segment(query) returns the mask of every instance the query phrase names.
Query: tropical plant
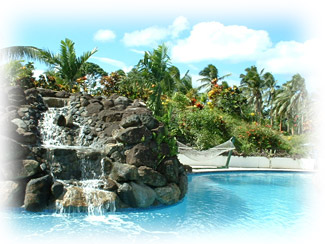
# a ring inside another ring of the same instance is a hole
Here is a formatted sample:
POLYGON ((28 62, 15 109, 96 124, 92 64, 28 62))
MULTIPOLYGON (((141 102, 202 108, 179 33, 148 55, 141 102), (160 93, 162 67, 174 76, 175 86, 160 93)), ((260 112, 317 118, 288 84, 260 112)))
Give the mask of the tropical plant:
POLYGON ((39 54, 40 56, 40 49, 33 46, 11 46, 9 47, 8 47, 0 49, 0 60, 7 60, 5 59, 14 60, 18 60, 28 58, 26 59, 31 59, 40 61, 41 60, 39 54))
POLYGON ((34 65, 31 61, 25 64, 24 65, 22 60, 12 60, 5 64, 0 67, 0 72, 2 75, 4 79, 4 83, 6 83, 6 85, 18 85, 24 88, 30 88, 34 86, 35 84, 34 69, 34 65))
POLYGON ((282 128, 282 121, 285 117, 287 123, 287 127, 288 133, 291 128, 291 134, 295 134, 295 127, 298 134, 302 133, 302 129, 305 119, 306 112, 306 108, 308 101, 308 96, 304 78, 302 78, 299 74, 295 74, 291 80, 282 85, 282 87, 277 94, 274 101, 274 110, 273 115, 280 119, 280 131, 282 128))
POLYGON ((245 68, 246 74, 241 74, 240 76, 241 80, 241 84, 240 86, 244 94, 247 98, 248 103, 253 105, 254 107, 255 112, 257 115, 260 120, 262 116, 263 104, 263 93, 266 88, 268 83, 271 82, 268 80, 274 80, 273 76, 270 72, 264 73, 264 69, 262 69, 260 73, 255 66, 251 66, 250 68, 245 68))
POLYGON ((159 45, 157 49, 155 49, 151 52, 145 52, 144 58, 139 61, 138 67, 140 71, 144 77, 148 87, 153 87, 153 93, 149 96, 148 105, 152 109, 154 114, 159 116, 162 115, 162 104, 161 97, 164 93, 164 95, 171 96, 175 88, 175 83, 169 71, 170 67, 171 67, 170 58, 168 55, 168 48, 164 45, 159 45))
POLYGON ((57 80, 62 80, 64 84, 62 84, 67 86, 71 92, 73 87, 78 87, 76 80, 82 76, 82 69, 88 60, 93 54, 97 52, 96 48, 91 51, 86 52, 78 58, 74 47, 75 43, 67 38, 61 41, 60 51, 58 54, 54 54, 50 51, 41 49, 31 46, 15 46, 2 49, 0 50, 1 58, 6 58, 13 59, 25 57, 39 61, 44 63, 54 70, 59 79, 57 80))
POLYGON ((199 90, 203 88, 212 89, 214 85, 215 85, 220 81, 224 80, 227 77, 231 75, 230 73, 223 76, 219 76, 219 72, 217 68, 214 65, 210 64, 198 73, 200 74, 199 75, 204 77, 201 80, 200 78, 201 83, 203 83, 200 87, 199 85, 199 90))
POLYGON ((76 80, 81 77, 82 73, 82 69, 84 65, 85 65, 87 61, 93 54, 97 52, 97 50, 95 47, 92 51, 88 51, 79 57, 77 57, 74 45, 76 43, 67 38, 61 41, 60 50, 59 54, 54 54, 48 50, 40 50, 39 58, 42 60, 53 69, 55 70, 57 74, 64 82, 64 83, 68 85, 70 90, 77 84, 76 80))

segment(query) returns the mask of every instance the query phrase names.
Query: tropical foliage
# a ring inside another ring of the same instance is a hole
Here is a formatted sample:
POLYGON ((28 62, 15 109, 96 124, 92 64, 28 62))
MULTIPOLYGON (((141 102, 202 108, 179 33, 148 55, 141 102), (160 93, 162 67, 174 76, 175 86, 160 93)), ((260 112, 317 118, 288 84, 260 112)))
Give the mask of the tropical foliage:
POLYGON ((197 88, 192 87, 192 79, 188 71, 182 76, 180 70, 172 64, 166 45, 161 45, 151 51, 145 52, 144 56, 132 70, 126 73, 121 70, 108 73, 98 65, 87 61, 98 49, 83 53, 80 57, 76 54, 74 42, 68 39, 61 41, 60 52, 54 55, 51 51, 29 46, 19 46, 11 47, 0 50, 0 59, 9 58, 9 62, 2 66, 4 77, 8 84, 21 86, 26 89, 32 87, 41 87, 59 90, 67 90, 71 92, 85 92, 95 95, 109 96, 115 93, 146 102, 156 118, 163 122, 171 134, 162 141, 176 145, 176 139, 201 149, 206 149, 223 142, 233 136, 237 137, 236 144, 237 152, 247 155, 264 154, 301 154, 304 150, 303 144, 307 142, 308 134, 312 129, 312 105, 313 101, 307 91, 304 78, 300 74, 295 74, 290 81, 285 82, 280 86, 271 73, 260 70, 255 66, 248 67, 240 77, 240 86, 230 85, 226 80, 231 74, 220 76, 219 71, 213 64, 209 64, 199 72, 202 85, 197 88), (49 70, 37 78, 34 75, 34 63, 22 61, 25 59, 42 62, 48 65, 49 70))

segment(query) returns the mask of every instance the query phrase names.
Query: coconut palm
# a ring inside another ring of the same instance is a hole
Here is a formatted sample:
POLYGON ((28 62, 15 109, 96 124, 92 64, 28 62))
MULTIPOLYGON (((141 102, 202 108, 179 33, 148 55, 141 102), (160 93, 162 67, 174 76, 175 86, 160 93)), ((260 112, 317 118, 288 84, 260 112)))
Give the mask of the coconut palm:
POLYGON ((266 77, 266 90, 264 94, 265 105, 270 109, 268 114, 270 117, 270 121, 272 127, 273 124, 273 114, 274 100, 277 93, 277 90, 281 87, 277 85, 277 81, 274 78, 272 74, 268 73, 265 75, 270 77, 266 77))
POLYGON ((198 79, 203 83, 200 87, 199 85, 199 89, 205 88, 210 89, 214 86, 213 85, 217 84, 218 81, 225 80, 223 79, 231 75, 230 73, 223 76, 219 76, 219 74, 218 70, 214 65, 210 64, 209 65, 199 72, 199 75, 204 77, 202 79, 198 79))
POLYGON ((302 124, 304 123, 308 96, 304 78, 302 78, 299 74, 295 74, 291 80, 282 85, 282 87, 276 95, 274 102, 274 110, 273 114, 279 118, 285 118, 287 122, 287 126, 288 132, 291 128, 291 133, 294 134, 294 124, 296 124, 298 134, 302 132, 302 124))
POLYGON ((259 73, 258 71, 256 67, 257 66, 252 66, 249 68, 245 68, 246 74, 241 74, 240 76, 241 80, 241 84, 240 86, 244 94, 247 98, 247 102, 253 105, 254 107, 255 112, 258 116, 260 119, 262 115, 263 105, 263 93, 266 88, 268 83, 274 79, 272 74, 268 72, 264 74, 264 69, 262 69, 259 73))

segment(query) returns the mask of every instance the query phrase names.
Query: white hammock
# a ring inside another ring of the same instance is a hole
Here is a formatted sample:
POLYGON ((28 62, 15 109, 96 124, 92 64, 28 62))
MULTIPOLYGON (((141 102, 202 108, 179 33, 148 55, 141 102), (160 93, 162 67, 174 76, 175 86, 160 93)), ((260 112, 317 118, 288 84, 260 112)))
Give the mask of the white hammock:
POLYGON ((235 147, 232 141, 231 137, 229 140, 219 145, 214 147, 207 150, 199 151, 185 145, 177 141, 178 145, 178 150, 179 154, 181 154, 193 160, 200 162, 210 161, 211 160, 216 159, 217 156, 225 152, 235 149, 235 147))

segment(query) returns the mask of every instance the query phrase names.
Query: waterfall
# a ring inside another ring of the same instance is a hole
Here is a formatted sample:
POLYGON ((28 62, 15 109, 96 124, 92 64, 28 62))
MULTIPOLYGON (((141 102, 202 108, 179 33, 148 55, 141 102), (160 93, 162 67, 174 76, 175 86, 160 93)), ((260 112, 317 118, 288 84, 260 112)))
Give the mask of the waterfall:
POLYGON ((108 211, 115 211, 115 198, 113 193, 102 189, 104 182, 100 178, 104 175, 103 168, 103 162, 104 154, 97 148, 86 146, 86 133, 89 133, 89 127, 82 123, 80 119, 76 122, 70 123, 68 127, 66 119, 69 112, 69 107, 64 107, 60 108, 52 107, 47 110, 43 115, 40 121, 39 126, 43 148, 47 149, 47 158, 49 165, 51 174, 56 181, 61 182, 64 186, 65 191, 64 196, 60 199, 56 200, 56 209, 58 213, 63 213, 88 212, 89 215, 101 215, 108 211))

